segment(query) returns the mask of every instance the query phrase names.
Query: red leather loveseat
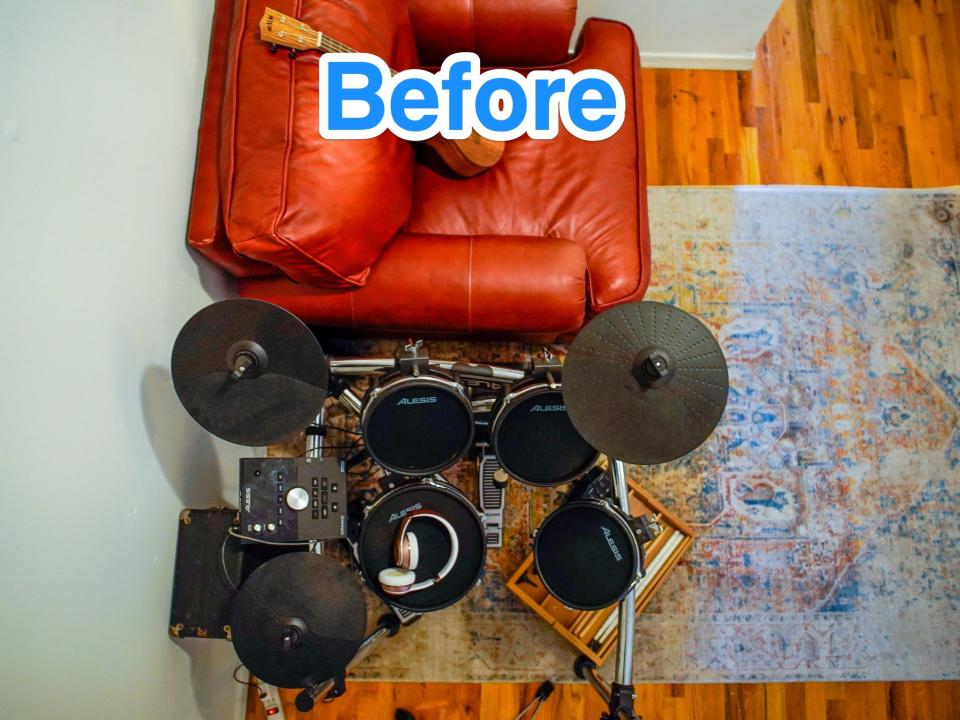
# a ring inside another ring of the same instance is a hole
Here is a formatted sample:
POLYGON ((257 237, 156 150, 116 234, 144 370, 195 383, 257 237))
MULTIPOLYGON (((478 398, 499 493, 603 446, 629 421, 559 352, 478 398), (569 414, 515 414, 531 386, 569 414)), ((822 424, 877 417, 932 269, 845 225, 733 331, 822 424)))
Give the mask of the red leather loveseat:
POLYGON ((240 295, 279 304, 314 325, 375 332, 551 338, 575 332, 590 316, 612 306, 641 298, 648 284, 650 264, 638 53, 630 28, 614 21, 588 19, 573 54, 567 53, 576 15, 576 0, 274 0, 268 4, 356 48, 382 56, 396 69, 414 66, 436 67, 452 51, 476 51, 485 67, 603 69, 620 79, 627 99, 626 120, 616 135, 601 142, 580 141, 562 129, 554 141, 519 139, 508 142, 500 164, 478 176, 464 180, 449 173, 427 147, 414 147, 388 134, 366 141, 323 140, 317 130, 317 54, 270 54, 257 29, 265 0, 217 0, 200 130, 196 176, 188 233, 190 245, 238 278, 240 295))

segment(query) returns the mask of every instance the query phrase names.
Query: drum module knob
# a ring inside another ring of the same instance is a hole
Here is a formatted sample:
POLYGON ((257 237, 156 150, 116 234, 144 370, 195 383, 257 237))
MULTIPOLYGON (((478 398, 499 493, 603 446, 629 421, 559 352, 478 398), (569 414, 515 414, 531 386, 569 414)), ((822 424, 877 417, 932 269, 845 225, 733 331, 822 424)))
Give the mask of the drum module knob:
POLYGON ((307 490, 301 487, 293 487, 288 493, 286 497, 286 501, 290 508, 298 512, 305 509, 309 506, 310 496, 307 490))

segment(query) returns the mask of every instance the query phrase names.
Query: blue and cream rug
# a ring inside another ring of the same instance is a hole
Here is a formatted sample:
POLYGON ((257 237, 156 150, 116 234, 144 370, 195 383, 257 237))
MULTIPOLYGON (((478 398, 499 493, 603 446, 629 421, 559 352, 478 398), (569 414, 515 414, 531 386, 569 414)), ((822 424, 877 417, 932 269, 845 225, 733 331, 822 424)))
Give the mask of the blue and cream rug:
MULTIPOLYGON (((637 622, 637 681, 719 681, 824 679, 957 678, 960 668, 960 191, 929 192, 759 188, 691 189, 656 188, 650 190, 654 282, 646 298, 673 303, 702 317, 717 333, 728 357, 731 379, 730 399, 721 427, 703 447, 683 460, 655 468, 631 468, 632 475, 697 529, 698 541, 637 622)), ((529 549, 530 532, 551 508, 555 496, 510 485, 508 547, 490 553, 485 584, 458 606, 423 619, 367 660, 356 676, 402 680, 462 681, 572 679, 573 650, 505 590, 505 580, 529 549)), ((510 360, 527 349, 516 345, 432 343, 433 356, 510 360)), ((464 463, 456 482, 470 489, 473 470, 464 463)))

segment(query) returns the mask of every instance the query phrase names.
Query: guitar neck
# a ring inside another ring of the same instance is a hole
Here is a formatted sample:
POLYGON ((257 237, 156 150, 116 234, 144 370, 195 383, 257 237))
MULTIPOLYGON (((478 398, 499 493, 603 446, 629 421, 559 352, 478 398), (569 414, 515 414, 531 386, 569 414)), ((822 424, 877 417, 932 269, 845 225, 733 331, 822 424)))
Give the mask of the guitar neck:
POLYGON ((358 51, 343 43, 321 32, 322 33, 318 33, 319 38, 316 47, 324 52, 343 53, 356 53, 358 51))
MULTIPOLYGON (((297 51, 317 49, 325 53, 355 53, 359 51, 320 31, 316 30, 298 19, 281 13, 270 8, 266 8, 259 25, 261 34, 261 39, 276 46, 282 46, 297 51)), ((391 73, 396 75, 398 71, 391 69, 391 73)))
MULTIPOLYGON (((323 52, 340 53, 357 53, 358 51, 343 43, 336 40, 321 32, 322 33, 318 33, 319 39, 316 47, 323 52)), ((389 67, 391 75, 395 75, 399 72, 389 67)))

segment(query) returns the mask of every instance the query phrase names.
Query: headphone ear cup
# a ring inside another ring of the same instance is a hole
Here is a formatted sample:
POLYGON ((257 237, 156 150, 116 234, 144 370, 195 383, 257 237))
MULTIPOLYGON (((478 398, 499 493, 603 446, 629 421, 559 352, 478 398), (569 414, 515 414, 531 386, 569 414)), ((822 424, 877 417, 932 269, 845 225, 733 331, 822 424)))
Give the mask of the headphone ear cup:
POLYGON ((416 583, 416 576, 413 571, 395 567, 383 569, 378 575, 378 580, 383 590, 389 594, 402 594, 411 586, 416 583))
POLYGON ((417 537, 414 533, 408 531, 406 534, 407 545, 408 561, 405 565, 406 568, 410 570, 416 570, 419 563, 419 545, 417 537))

